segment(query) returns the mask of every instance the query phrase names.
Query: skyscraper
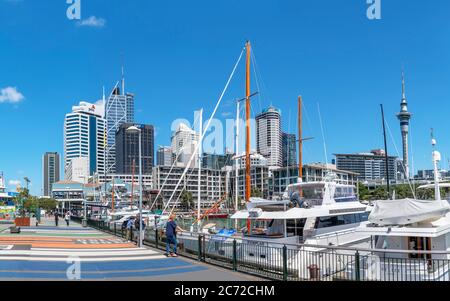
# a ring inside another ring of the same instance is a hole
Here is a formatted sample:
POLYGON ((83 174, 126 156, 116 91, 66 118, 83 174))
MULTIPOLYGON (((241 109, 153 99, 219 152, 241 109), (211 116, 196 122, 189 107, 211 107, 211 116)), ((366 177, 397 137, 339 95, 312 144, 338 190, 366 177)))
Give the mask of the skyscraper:
POLYGON ((282 160, 282 149, 281 126, 281 114, 279 110, 273 107, 269 107, 268 109, 263 110, 263 112, 256 116, 256 124, 257 146, 257 152, 259 153, 268 159, 268 166, 274 166, 281 167, 283 163, 282 160))
MULTIPOLYGON (((195 151, 197 145, 199 141, 199 134, 192 129, 184 123, 180 123, 177 129, 173 132, 171 140, 172 150, 174 154, 177 167, 187 167, 188 163, 195 151)), ((189 167, 193 168, 198 167, 198 156, 195 156, 191 163, 189 167)))
POLYGON ((173 162, 174 157, 173 155, 172 148, 167 146, 160 146, 157 151, 157 165, 160 166, 171 166, 173 162))
POLYGON ((134 123, 134 94, 124 92, 124 84, 122 84, 122 95, 117 83, 110 96, 105 100, 105 118, 107 121, 107 162, 106 173, 116 173, 116 142, 115 144, 116 133, 120 126, 125 123, 134 123))
POLYGON ((403 162, 404 170, 399 171, 404 173, 406 178, 410 178, 409 165, 409 146, 408 142, 409 134, 409 124, 411 117, 412 119, 412 114, 408 110, 408 106, 406 97, 405 86, 405 81, 404 74, 402 71, 402 92, 401 109, 397 116, 400 122, 401 133, 402 135, 403 157, 403 162))
POLYGON ((293 166, 297 165, 297 154, 296 139, 296 135, 294 134, 290 134, 282 132, 282 153, 283 167, 292 166, 293 166))
POLYGON ((66 176, 71 173, 66 169, 70 167, 72 158, 88 158, 89 177, 96 173, 104 173, 105 169, 105 165, 106 143, 105 139, 106 131, 106 121, 103 117, 103 106, 85 102, 81 102, 78 106, 72 107, 72 113, 67 114, 65 118, 64 129, 64 164, 66 180, 71 180, 66 176))
POLYGON ((60 155, 56 152, 48 152, 43 155, 42 171, 43 173, 43 186, 42 190, 43 196, 51 196, 52 186, 53 183, 60 181, 60 155))
POLYGON ((130 127, 134 125, 141 130, 141 144, 142 166, 142 172, 145 174, 151 174, 154 163, 154 129, 152 125, 137 125, 130 123, 125 123, 120 125, 117 131, 115 139, 116 147, 116 172, 119 174, 131 174, 133 171, 133 159, 135 162, 135 172, 138 172, 140 163, 139 160, 139 133, 131 133, 126 130, 130 127))

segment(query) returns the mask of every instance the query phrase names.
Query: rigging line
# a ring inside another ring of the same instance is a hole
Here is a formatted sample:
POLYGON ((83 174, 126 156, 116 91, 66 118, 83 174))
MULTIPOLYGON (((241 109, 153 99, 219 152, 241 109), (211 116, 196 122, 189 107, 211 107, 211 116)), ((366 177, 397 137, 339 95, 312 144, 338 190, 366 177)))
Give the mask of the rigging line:
MULTIPOLYGON (((256 59, 254 55, 254 51, 251 52, 251 57, 254 68, 253 69, 255 77, 256 84, 257 86, 257 91, 259 92, 261 91, 260 88, 256 66, 256 59)), ((262 111, 262 107, 261 96, 262 93, 258 93, 258 101, 260 109, 260 111, 262 111)))
MULTIPOLYGON (((169 215, 171 215, 173 212, 176 206, 177 204, 178 206, 179 201, 184 190, 188 191, 186 190, 188 189, 183 188, 177 198, 173 205, 169 215)), ((195 170, 196 171, 193 167, 191 173, 187 176, 186 177, 186 181, 189 182, 189 179, 190 181, 193 174, 195 170)), ((190 183, 186 183, 186 186, 190 185, 188 184, 190 183)))
MULTIPOLYGON (((325 158, 326 167, 327 165, 328 166, 328 162, 327 149, 326 144, 324 131, 322 119, 320 108, 320 107, 319 103, 317 103, 319 118, 321 131, 322 135, 325 158)), ((327 169, 328 167, 327 167, 325 168, 327 169)))
MULTIPOLYGON (((266 84, 265 84, 264 80, 262 76, 260 76, 262 87, 264 90, 267 96, 266 99, 268 98, 270 101, 271 97, 269 91, 266 84)), ((254 69, 256 69, 259 74, 261 74, 260 69, 257 63, 255 54, 253 48, 251 55, 252 56, 254 57, 254 69)), ((261 103, 260 105, 260 106, 262 110, 261 103)))
MULTIPOLYGON (((415 173, 414 156, 413 139, 412 130, 411 122, 409 127, 410 131, 410 135, 411 149, 411 159, 412 175, 412 179, 413 183, 415 182, 414 177, 415 173)), ((410 172, 411 174, 411 171, 410 172)))
MULTIPOLYGON (((385 119, 385 123, 389 133, 395 149, 398 157, 400 157, 400 154, 396 144, 391 130, 389 124, 388 124, 385 119)), ((416 199, 416 194, 412 186, 412 184, 409 177, 407 176, 406 178, 413 195, 413 198, 416 199)), ((406 172, 404 164, 401 164, 404 174, 406 174, 406 172)))
MULTIPOLYGON (((245 48, 243 48, 232 71, 222 92, 215 107, 201 136, 200 140, 203 141, 205 135, 208 130, 213 119, 220 105, 223 98, 223 97, 228 89, 230 83, 241 60, 245 50, 245 48)), ((187 172, 187 168, 186 168, 183 173, 178 182, 168 202, 163 211, 163 213, 165 212, 173 197, 175 192, 183 179, 187 172)), ((196 156, 198 156, 197 153, 199 149, 200 144, 198 143, 195 148, 195 150, 192 155, 187 165, 187 167, 189 167, 196 156)))
POLYGON ((310 118, 309 115, 306 105, 304 101, 302 101, 302 107, 305 114, 304 114, 306 118, 307 124, 309 128, 309 131, 312 132, 313 126, 312 128, 312 123, 310 118))
MULTIPOLYGON (((184 145, 179 151, 164 181, 158 193, 149 210, 152 210, 157 201, 159 196, 161 195, 163 188, 165 185, 173 169, 177 163, 180 156, 187 143, 186 142, 185 144, 183 140, 183 146, 184 145)), ((198 120, 200 115, 199 114, 195 120, 194 118, 194 124, 199 121, 198 120)))

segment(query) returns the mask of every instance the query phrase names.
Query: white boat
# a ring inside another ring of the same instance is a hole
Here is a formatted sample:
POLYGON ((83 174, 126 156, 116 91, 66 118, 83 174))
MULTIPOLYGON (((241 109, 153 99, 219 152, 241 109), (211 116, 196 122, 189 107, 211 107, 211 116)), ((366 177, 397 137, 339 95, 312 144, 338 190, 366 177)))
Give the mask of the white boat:
MULTIPOLYGON (((437 164, 440 160, 440 154, 434 150, 433 157, 435 180, 435 192, 436 200, 421 200, 409 199, 390 201, 377 201, 369 219, 370 223, 362 225, 357 229, 358 233, 371 236, 372 245, 370 251, 364 255, 360 264, 360 274, 368 280, 386 280, 423 281, 450 280, 449 272, 450 268, 450 206, 448 201, 441 201, 439 177, 437 164)), ((348 269, 348 273, 355 273, 355 266, 351 265, 348 269)), ((437 143, 433 140, 433 146, 437 143)))
MULTIPOLYGON (((283 246, 287 247, 287 266, 300 278, 305 278, 308 273, 308 268, 315 265, 327 266, 327 269, 320 270, 320 277, 325 277, 343 270, 351 263, 353 251, 329 249, 332 247, 350 247, 369 248, 371 243, 368 233, 356 232, 361 225, 369 224, 368 217, 372 208, 357 201, 355 195, 355 186, 338 184, 331 174, 325 181, 294 184, 288 187, 286 193, 290 198, 286 200, 272 201, 256 198, 251 199, 246 210, 237 211, 231 218, 237 220, 250 221, 250 232, 239 235, 205 235, 206 251, 209 255, 231 257, 233 245, 233 240, 237 240, 237 252, 238 260, 263 268, 269 267, 280 272, 283 267, 283 246), (338 202, 336 198, 337 194, 347 200, 338 202), (305 197, 299 199, 297 193, 299 189, 305 197), (301 203, 301 208, 292 205, 301 203)), ((197 244, 198 237, 192 233, 181 233, 180 237, 185 244, 194 249, 197 244)))
POLYGON ((267 201, 259 199, 252 199, 245 210, 236 212, 231 218, 233 219, 250 221, 250 232, 244 234, 243 239, 250 240, 259 240, 269 243, 322 245, 327 246, 339 246, 353 244, 360 241, 364 241, 368 237, 356 234, 354 230, 362 223, 367 223, 369 214, 372 208, 357 201, 355 194, 355 186, 339 184, 330 176, 326 181, 293 184, 288 187, 285 196, 289 195, 290 199, 279 201, 267 201), (337 190, 340 196, 352 201, 340 202, 336 201, 337 190), (300 190, 304 197, 297 197, 300 190), (298 206, 293 207, 294 203, 298 206))

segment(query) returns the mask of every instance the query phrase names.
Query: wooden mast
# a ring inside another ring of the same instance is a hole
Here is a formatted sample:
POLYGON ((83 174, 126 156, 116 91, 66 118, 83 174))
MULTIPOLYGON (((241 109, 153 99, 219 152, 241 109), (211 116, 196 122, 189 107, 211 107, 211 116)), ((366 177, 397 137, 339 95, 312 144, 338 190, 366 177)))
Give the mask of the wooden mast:
MULTIPOLYGON (((251 170, 250 166, 251 162, 250 153, 250 109, 250 100, 251 94, 250 77, 251 47, 250 43, 251 42, 247 41, 246 46, 246 159, 245 190, 245 198, 246 202, 250 202, 251 192, 251 170)), ((251 223, 250 219, 247 219, 247 233, 250 234, 251 232, 251 223)))
POLYGON ((251 50, 251 46, 249 40, 246 44, 246 171, 245 184, 246 182, 245 191, 245 199, 248 203, 250 201, 251 193, 251 177, 250 172, 251 174, 250 167, 251 162, 250 155, 250 123, 250 95, 251 91, 250 80, 250 68, 251 50))

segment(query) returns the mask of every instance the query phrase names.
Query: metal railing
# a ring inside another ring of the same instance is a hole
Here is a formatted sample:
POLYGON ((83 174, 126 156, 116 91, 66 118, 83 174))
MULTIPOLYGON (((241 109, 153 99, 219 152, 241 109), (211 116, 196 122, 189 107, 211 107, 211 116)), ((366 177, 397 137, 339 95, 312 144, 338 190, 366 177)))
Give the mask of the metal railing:
MULTIPOLYGON (((383 250, 329 246, 280 244, 263 241, 252 240, 214 235, 191 233, 184 233, 178 236, 178 254, 187 257, 200 261, 236 271, 254 275, 268 279, 283 281, 450 281, 450 252, 442 251, 431 252, 423 251, 383 250), (409 258, 413 256, 421 258, 409 258)), ((88 226, 137 243, 138 235, 136 230, 129 232, 117 224, 94 220, 88 220, 88 226)), ((166 247, 166 238, 163 230, 145 229, 144 244, 164 251, 166 247)), ((76 222, 82 219, 72 217, 76 222)))

